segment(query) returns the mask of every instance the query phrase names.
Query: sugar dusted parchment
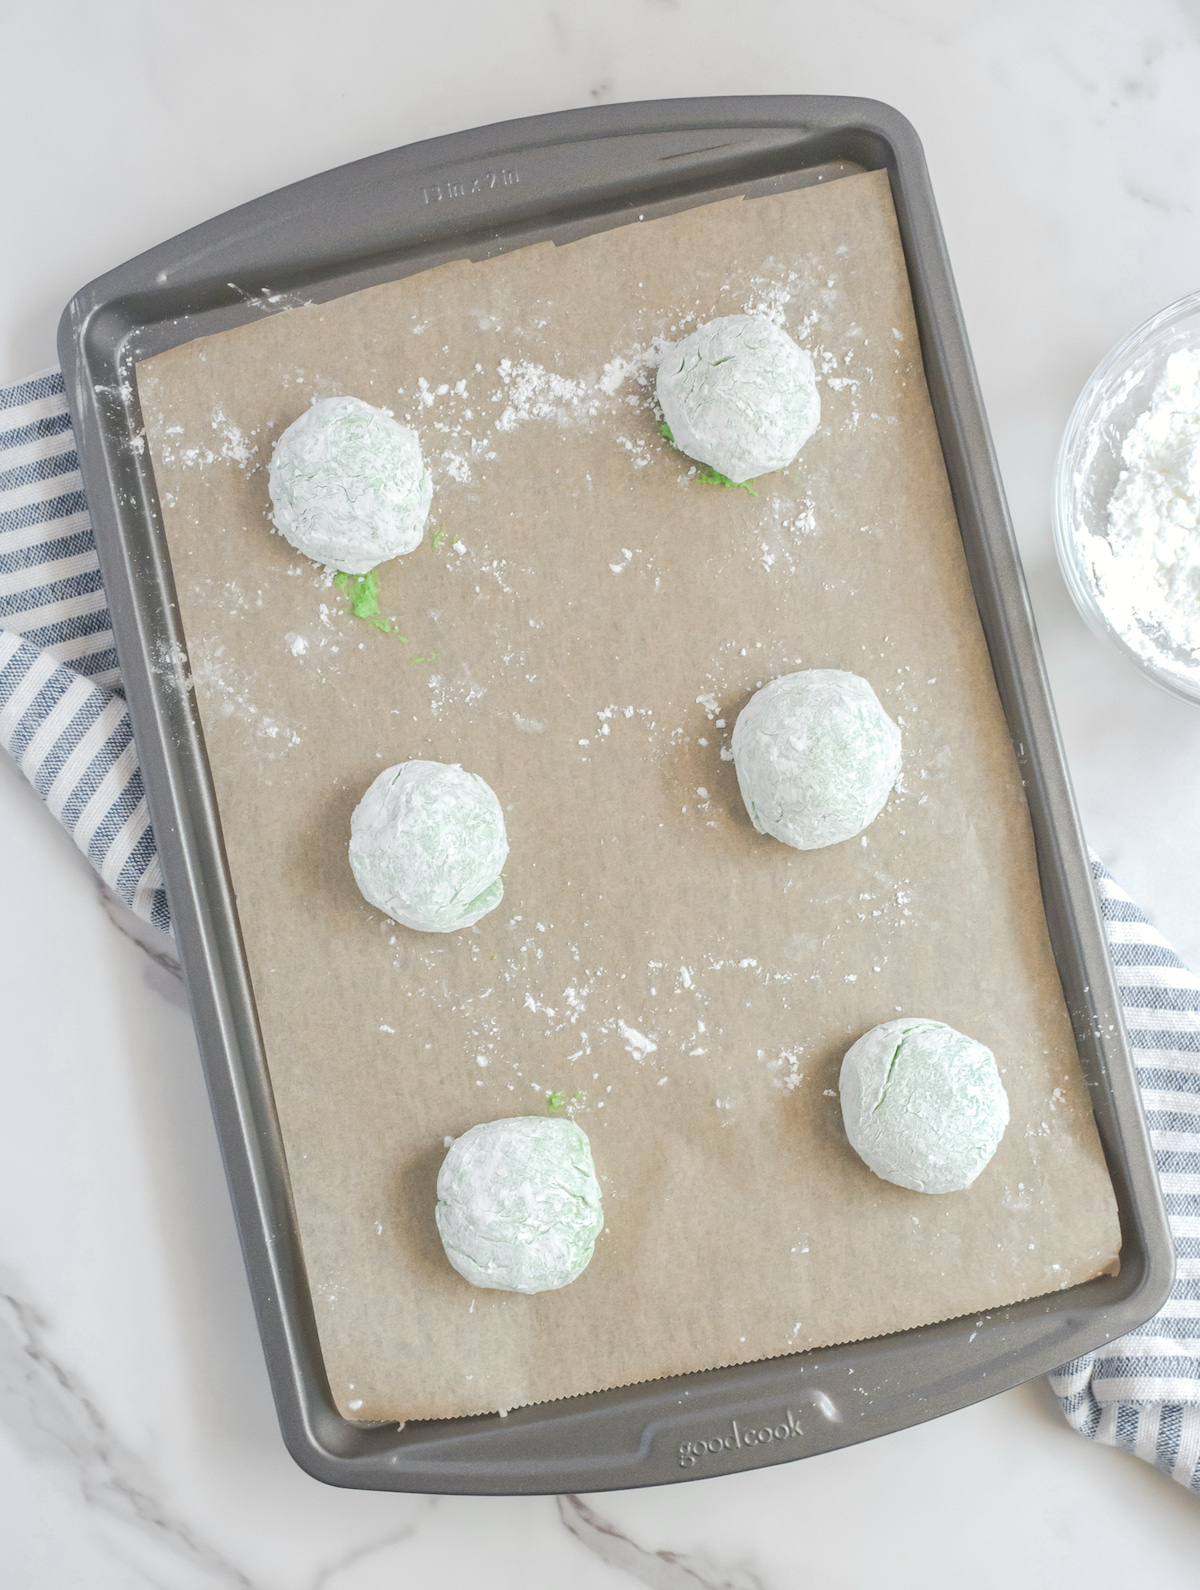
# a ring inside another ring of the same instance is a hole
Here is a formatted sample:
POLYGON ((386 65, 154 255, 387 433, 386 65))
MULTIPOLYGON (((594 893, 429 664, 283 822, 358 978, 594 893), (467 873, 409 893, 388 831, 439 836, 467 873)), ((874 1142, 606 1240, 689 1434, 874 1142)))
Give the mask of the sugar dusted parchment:
POLYGON ((1120 1247, 1116 1213, 1046 934, 1027 808, 976 614, 927 392, 887 178, 879 172, 755 200, 733 200, 479 263, 458 263, 191 343, 139 365, 139 388, 330 1381, 348 1418, 426 1418, 484 1411, 893 1331, 1069 1286, 1110 1267, 1120 1247), (558 1093, 592 1141, 608 1221, 590 1268, 571 1288, 530 1298, 472 1289, 443 1259, 433 1220, 436 1175, 446 1140, 480 1119, 545 1111, 558 1093), (350 614, 346 595, 270 530, 265 472, 274 438, 316 397, 346 392, 390 408, 418 429, 437 484, 426 544, 380 570, 386 634, 350 614), (727 752, 735 716, 760 682, 809 665, 865 674, 904 731, 903 774, 891 803, 863 838, 801 854, 753 832, 727 752), (1012 1123, 992 1164, 966 1194, 924 1198, 873 1178, 845 1143, 835 1088, 841 1056, 854 1037, 900 1012, 946 1020, 994 1048, 1012 1104, 1012 1123), (511 847, 502 906, 467 933, 420 936, 389 923, 360 899, 345 856, 350 812, 379 769, 414 756, 459 762, 486 778, 504 803, 511 847), (660 434, 652 399, 656 351, 701 320, 747 309, 771 315, 815 354, 823 422, 792 468, 740 491, 702 483, 660 434))

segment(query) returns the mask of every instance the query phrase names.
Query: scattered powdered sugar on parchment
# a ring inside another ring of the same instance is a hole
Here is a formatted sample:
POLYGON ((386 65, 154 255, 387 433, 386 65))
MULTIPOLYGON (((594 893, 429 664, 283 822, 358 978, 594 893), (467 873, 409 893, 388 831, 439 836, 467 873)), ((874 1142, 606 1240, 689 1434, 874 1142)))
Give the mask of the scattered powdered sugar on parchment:
POLYGON ((516 362, 506 358, 500 361, 497 372, 502 384, 501 389, 493 394, 491 401, 505 405, 495 424, 496 431, 507 432, 532 419, 553 419, 564 424, 568 418, 594 418, 599 406, 595 400, 587 401, 588 389, 584 382, 564 377, 528 360, 516 362))
POLYGON ((231 461, 245 469, 251 465, 258 452, 258 447, 241 428, 226 418, 222 411, 218 410, 213 415, 213 428, 217 431, 219 440, 219 456, 231 461))
POLYGON ((804 1079, 804 1074, 800 1069, 800 1059, 804 1051, 804 1046, 800 1045, 794 1049, 784 1049, 772 1058, 767 1058, 766 1051, 757 1049, 757 1057, 765 1062, 767 1072, 773 1086, 784 1091, 791 1092, 801 1085, 804 1079))
MULTIPOLYGON (((671 967, 659 959, 623 969, 586 965, 586 943, 567 946, 580 970, 566 985, 544 986, 543 945, 555 931, 554 921, 528 923, 519 913, 507 923, 518 937, 512 953, 487 963, 491 981, 477 993, 460 996, 450 1010, 467 1018, 477 1086, 485 1086, 485 1073, 499 1072, 496 1081, 509 1093, 529 1091, 557 1102, 551 1106, 570 1116, 604 1109, 615 1091, 601 1068, 606 1045, 617 1044, 641 1066, 660 1073, 656 1085, 688 1081, 692 1066, 725 1044, 725 1029, 708 1016, 716 979, 740 978, 788 1006, 790 985, 802 985, 821 976, 763 964, 758 957, 704 954, 694 963, 671 967), (503 1021, 504 1004, 497 996, 506 988, 515 992, 524 1013, 547 1037, 561 1042, 563 1059, 550 1067, 533 1059, 526 1046, 512 1041, 511 1021, 503 1021), (658 1009, 653 1027, 638 1012, 639 1004, 658 1009)), ((391 932, 392 923, 379 924, 406 978, 405 998, 420 1000, 445 983, 445 948, 391 932)), ((790 1093, 805 1081, 800 1066, 805 1044, 794 1044, 775 1051, 757 1050, 771 1086, 790 1093)), ((730 1063, 728 1092, 718 1107, 735 1111, 753 1079, 730 1063)))
MULTIPOLYGON (((406 422, 417 427, 436 482, 471 483, 485 463, 495 460, 504 436, 529 423, 551 424, 560 429, 604 423, 614 444, 628 455, 633 468, 645 468, 663 448, 653 382, 664 353, 700 322, 695 309, 673 312, 665 331, 657 330, 611 355, 597 371, 562 371, 539 359, 503 354, 488 368, 477 362, 469 373, 436 382, 424 374, 398 393, 406 422), (611 427, 624 410, 630 417, 628 427, 611 427)), ((848 370, 857 348, 832 350, 810 342, 817 327, 836 308, 839 292, 835 275, 818 280, 814 263, 806 260, 799 269, 770 258, 727 285, 741 298, 744 311, 772 321, 813 353, 820 381, 833 393, 848 392, 854 401, 838 423, 856 429, 864 415, 857 399, 860 388, 870 383, 871 369, 848 370)), ((494 316, 483 316, 480 328, 503 332, 494 316)), ((681 474, 695 476, 697 468, 680 454, 681 474)), ((850 335, 863 338, 861 328, 853 327, 850 335)), ((415 322, 411 330, 419 334, 426 328, 415 322)))
MULTIPOLYGON (((479 1118, 547 1111, 585 1120, 612 1203, 612 1247, 626 1241, 631 1180, 622 1156, 630 1122, 688 1158, 694 1134, 761 1168, 765 1219, 777 1212, 776 1138, 837 1122, 830 1048, 845 1025, 893 1013, 909 960, 930 955, 946 909, 903 843, 908 809, 933 792, 925 826, 938 817, 939 744, 919 743, 930 675, 955 676, 948 661, 899 677, 908 630, 881 636, 867 570, 903 563, 913 539, 890 480, 866 502, 843 501, 896 450, 897 377, 919 369, 915 337, 895 348, 907 287, 877 315, 860 260, 835 260, 832 245, 771 229, 693 280, 685 269, 642 282, 596 272, 597 294, 548 313, 565 252, 536 254, 528 294, 511 289, 512 263, 451 267, 468 279, 463 302, 424 280, 382 291, 378 336, 328 340, 354 306, 322 305, 302 319, 328 329, 278 355, 270 393, 194 386, 187 433, 166 440, 206 451, 163 477, 179 494, 171 552, 189 599, 228 647, 202 657, 209 738, 246 776, 238 846, 243 878, 259 870, 268 787, 328 827, 329 908, 347 913, 348 956, 332 958, 329 988, 367 992, 322 1001, 340 1031, 352 1010, 366 1065, 453 1077, 457 1103, 428 1106, 419 1082, 393 1113, 388 1082, 372 1134, 357 1128, 356 1163, 379 1181, 348 1240, 312 1260, 331 1378, 358 1414, 442 1414, 424 1386, 365 1389, 341 1346, 362 1297, 404 1336, 435 1339, 454 1376, 465 1363, 450 1316, 405 1332, 403 1309, 426 1309, 420 1288, 390 1289, 409 1241, 394 1172, 479 1118), (726 752, 735 718, 756 685, 789 668, 824 665, 827 646, 914 718, 910 785, 889 825, 835 859, 768 852, 751 838, 726 752), (397 633, 372 633, 325 574, 294 569, 255 492, 274 437, 312 398, 341 390, 380 406, 416 429, 438 489, 424 546, 380 572, 379 603, 397 633), (349 895, 336 827, 371 770, 418 754, 494 765, 514 848, 503 905, 480 927, 443 944, 376 917, 349 895), (754 496, 705 481, 661 434, 653 383, 663 350, 708 317, 759 312, 808 348, 822 371, 823 430, 788 473, 758 480, 754 496), (721 911, 735 861, 737 888, 762 909, 721 911), (229 663, 244 648, 258 668, 243 678, 229 663), (358 1230, 372 1236, 363 1267, 358 1230)), ((741 1319, 695 1357, 724 1363, 816 1339, 799 1301, 755 1335, 741 1319)), ((260 933, 255 983, 286 1024, 313 993, 304 977, 285 990, 260 933)), ((817 1272, 826 1233, 800 1200, 779 1241, 817 1272)), ((293 1130, 301 1189, 319 1188, 328 1136, 293 1130)), ((272 931, 273 892, 246 890, 247 932, 272 931)), ((649 1245, 687 1203, 687 1227, 699 1195, 690 1182, 686 1196, 656 1204, 649 1245)), ((739 1309, 755 1301, 737 1275, 745 1245, 722 1255, 739 1309)), ((468 1398, 469 1410, 510 1405, 513 1388, 487 1385, 468 1398)), ((308 1109, 293 1072, 279 1066, 285 1107, 308 1109)), ((795 1154, 783 1162, 787 1188, 802 1187, 811 1167, 795 1154)), ((541 1360, 573 1360, 557 1336, 541 1360)), ((918 515, 922 533, 942 533, 937 513, 918 515)), ((311 1076, 333 1059, 312 1045, 311 1076)), ((479 1298, 475 1322, 504 1301, 479 1298)))
POLYGON ((768 526, 765 522, 760 526, 759 561, 769 574, 778 567, 790 577, 800 572, 802 561, 802 541, 817 531, 816 505, 811 495, 806 494, 803 503, 799 504, 777 495, 772 495, 768 504, 774 524, 768 526))
MULTIPOLYGON (((496 449, 505 436, 530 423, 551 423, 560 428, 593 424, 603 414, 614 415, 631 406, 652 407, 652 376, 666 339, 659 339, 660 345, 636 349, 611 361, 599 375, 563 374, 534 359, 502 356, 488 372, 478 362, 468 375, 434 384, 424 375, 398 396, 412 405, 403 417, 420 431, 426 459, 438 482, 471 483, 482 466, 498 457, 496 449), (628 377, 645 391, 642 397, 616 396, 628 377)), ((616 443, 630 453, 636 464, 648 462, 644 437, 620 436, 616 443)))
POLYGON ((455 706, 469 708, 482 699, 486 693, 486 687, 475 678, 466 663, 461 663, 450 672, 435 670, 430 674, 428 682, 428 700, 430 711, 435 718, 440 718, 451 708, 455 706))
POLYGON ((761 316, 787 331, 799 342, 805 341, 808 332, 819 323, 822 309, 830 309, 836 296, 835 278, 827 278, 823 288, 814 282, 812 269, 804 273, 784 266, 773 258, 768 258, 761 269, 749 276, 746 286, 747 295, 742 305, 743 313, 761 316), (798 298, 807 308, 799 322, 789 327, 787 306, 798 298))
POLYGON ((202 636, 192 645, 191 658, 192 678, 195 684, 213 692, 219 700, 221 714, 234 718, 252 727, 258 736, 283 748, 293 748, 301 744, 300 735, 293 729, 262 712, 253 699, 252 687, 243 667, 222 644, 202 636))
MULTIPOLYGON (((628 381, 640 388, 649 388, 663 355, 674 339, 659 334, 646 345, 615 356, 605 364, 598 382, 599 389, 608 396, 615 396, 628 381)), ((671 329, 679 335, 683 335, 683 325, 671 329)))
POLYGON ((625 1047, 637 1060, 643 1060, 652 1053, 657 1052, 658 1046, 657 1042, 621 1018, 617 1018, 617 1028, 625 1047))
POLYGON ((258 444, 251 439, 259 432, 248 433, 227 418, 219 408, 213 412, 210 420, 213 436, 211 443, 183 447, 173 440, 183 435, 183 427, 178 425, 162 425, 160 415, 159 436, 159 455, 164 464, 179 464, 186 468, 204 468, 218 461, 232 462, 249 473, 258 466, 258 444))
POLYGON ((1200 677, 1200 348, 1178 350, 1170 356, 1147 409, 1137 418, 1120 448, 1124 466, 1108 504, 1107 534, 1084 536, 1082 548, 1102 612, 1128 645, 1140 656, 1159 667, 1193 678, 1200 677))
MULTIPOLYGON (((881 938, 914 922, 911 884, 876 871, 873 886, 839 905, 821 933, 813 936, 818 969, 807 971, 764 963, 756 956, 703 954, 696 962, 671 969, 661 960, 648 960, 643 971, 586 965, 586 946, 571 944, 569 949, 580 970, 574 979, 556 992, 542 988, 543 942, 556 931, 553 921, 534 923, 531 931, 519 914, 507 925, 522 934, 514 952, 490 967, 495 980, 479 994, 464 997, 452 1008, 474 1018, 471 1034, 477 1068, 507 1068, 506 1091, 526 1089, 561 1101, 567 1115, 602 1109, 613 1088, 601 1070, 576 1073, 576 1062, 602 1063, 605 1043, 616 1042, 641 1065, 662 1071, 657 1084, 689 1078, 688 1063, 709 1056, 713 1044, 725 1046, 725 1029, 707 1016, 712 978, 743 977, 788 1008, 792 1002, 788 987, 826 982, 820 951, 836 942, 840 927, 852 920, 873 922, 881 938), (497 990, 504 986, 517 989, 524 1009, 551 1038, 566 1037, 566 1052, 558 1068, 533 1065, 523 1046, 510 1044, 492 1009, 497 990), (640 1015, 624 1013, 631 997, 655 1004, 658 1014, 652 1030, 640 1015)), ((393 932, 388 941, 395 950, 397 968, 417 977, 405 990, 406 998, 420 997, 443 980, 443 947, 400 943, 393 932)), ((806 1046, 802 1043, 757 1053, 771 1086, 790 1094, 806 1080, 801 1065, 806 1046)), ((863 975, 883 973, 890 957, 881 941, 863 975)), ((717 1102, 722 1110, 737 1110, 741 1088, 751 1080, 743 1074, 732 1092, 717 1102)), ((848 973, 843 981, 857 982, 857 973, 848 973)), ((803 1012, 802 992, 795 1008, 803 1012)))

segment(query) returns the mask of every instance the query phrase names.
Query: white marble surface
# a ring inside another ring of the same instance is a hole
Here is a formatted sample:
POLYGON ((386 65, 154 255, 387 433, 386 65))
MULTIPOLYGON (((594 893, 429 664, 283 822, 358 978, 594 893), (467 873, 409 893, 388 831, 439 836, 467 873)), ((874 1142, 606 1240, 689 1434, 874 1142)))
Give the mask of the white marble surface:
MULTIPOLYGON (((749 0, 442 1, 436 7, 382 0, 83 4, 0 8, 4 164, 0 170, 0 380, 51 364, 58 311, 83 281, 167 235, 266 190, 360 155, 463 126, 592 102, 696 94, 839 91, 877 96, 903 109, 924 138, 1029 576, 1080 804, 1091 841, 1193 964, 1200 964, 1199 712, 1160 694, 1092 639, 1073 612, 1052 560, 1048 505, 1053 453, 1075 393, 1109 344, 1153 310, 1197 286, 1200 257, 1200 9, 1190 0, 845 0, 822 7, 749 0)), ((179 980, 120 932, 83 863, 9 762, 0 757, 0 1579, 21 1589, 372 1590, 386 1586, 696 1590, 903 1587, 1193 1584, 1200 1580, 1200 1501, 1130 1457, 1086 1444, 1067 1429, 1042 1383, 877 1443, 766 1472, 583 1501, 423 1499, 328 1491, 294 1468, 279 1440, 179 980)))

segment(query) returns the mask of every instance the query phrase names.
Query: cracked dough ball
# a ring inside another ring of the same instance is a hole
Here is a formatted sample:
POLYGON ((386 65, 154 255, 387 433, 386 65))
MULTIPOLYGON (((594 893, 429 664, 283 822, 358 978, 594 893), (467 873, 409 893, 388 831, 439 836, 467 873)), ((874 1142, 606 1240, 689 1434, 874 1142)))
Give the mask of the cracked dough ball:
POLYGON ((268 484, 275 526, 295 548, 314 560, 352 574, 364 574, 385 561, 414 550, 420 544, 432 496, 432 479, 423 462, 417 434, 379 409, 351 396, 318 400, 279 436, 269 465, 268 484))
POLYGON ((436 1220, 446 1254, 453 1267, 474 1286, 533 1294, 559 1288, 575 1280, 588 1265, 604 1220, 588 1137, 571 1119, 550 1117, 525 1117, 498 1120, 473 1126, 451 1145, 438 1175, 436 1220))
POLYGON ((819 426, 820 408, 812 357, 772 322, 756 316, 738 315, 711 320, 667 351, 658 368, 656 394, 676 446, 687 455, 715 469, 737 483, 786 467, 819 426))
POLYGON ((862 1036, 844 1056, 840 1079, 841 1106, 846 1133, 852 1147, 878 1177, 917 1192, 944 1193, 963 1190, 971 1185, 994 1155, 1010 1119, 1009 1102, 992 1052, 982 1044, 935 1020, 904 1018, 883 1023, 862 1036))
POLYGON ((868 681, 852 673, 836 670, 806 670, 779 677, 757 691, 737 718, 731 744, 740 791, 754 827, 798 849, 809 850, 836 844, 862 832, 882 810, 899 772, 901 739, 898 726, 888 717, 868 681))
POLYGON ((499 904, 504 892, 500 873, 509 852, 501 803, 485 780, 457 766, 415 759, 387 769, 373 781, 352 815, 349 859, 358 886, 365 899, 404 926, 423 932, 450 932, 469 927, 499 904))

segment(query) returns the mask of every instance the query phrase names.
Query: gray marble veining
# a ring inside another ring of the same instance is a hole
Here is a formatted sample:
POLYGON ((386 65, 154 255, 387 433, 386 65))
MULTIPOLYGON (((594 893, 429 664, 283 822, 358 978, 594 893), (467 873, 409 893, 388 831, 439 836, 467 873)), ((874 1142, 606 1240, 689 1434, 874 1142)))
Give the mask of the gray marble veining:
POLYGON ((651 1590, 767 1590, 765 1583, 756 1573, 743 1566, 728 1567, 709 1560, 706 1554, 681 1553, 671 1550, 648 1550, 620 1530, 592 1505, 575 1495, 558 1497, 559 1516, 566 1529, 602 1561, 651 1590))
POLYGON ((204 1571, 216 1586, 255 1590, 253 1582, 169 1509, 151 1470, 110 1428, 91 1391, 49 1350, 46 1322, 13 1272, 0 1271, 0 1420, 10 1437, 33 1460, 53 1466, 74 1486, 87 1506, 145 1533, 189 1565, 204 1571))

